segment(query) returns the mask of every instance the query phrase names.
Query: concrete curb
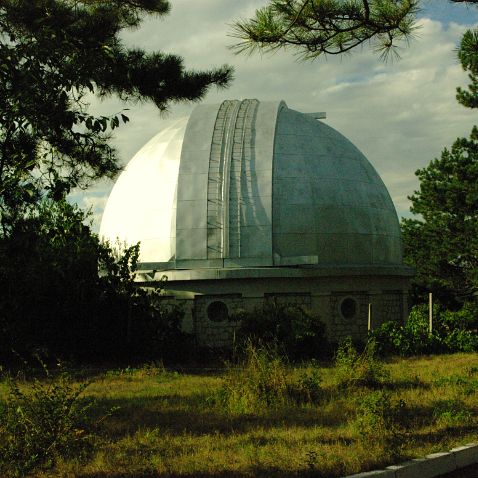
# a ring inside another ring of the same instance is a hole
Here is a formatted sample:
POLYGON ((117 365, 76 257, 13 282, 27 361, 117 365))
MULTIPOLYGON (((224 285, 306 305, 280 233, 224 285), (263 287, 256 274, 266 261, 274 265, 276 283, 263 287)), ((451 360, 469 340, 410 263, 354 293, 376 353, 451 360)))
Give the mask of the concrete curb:
POLYGON ((433 478, 446 474, 473 464, 478 462, 478 443, 470 443, 453 449, 448 452, 435 453, 428 455, 424 458, 415 459, 395 465, 390 466, 382 470, 376 470, 347 476, 343 478, 433 478))

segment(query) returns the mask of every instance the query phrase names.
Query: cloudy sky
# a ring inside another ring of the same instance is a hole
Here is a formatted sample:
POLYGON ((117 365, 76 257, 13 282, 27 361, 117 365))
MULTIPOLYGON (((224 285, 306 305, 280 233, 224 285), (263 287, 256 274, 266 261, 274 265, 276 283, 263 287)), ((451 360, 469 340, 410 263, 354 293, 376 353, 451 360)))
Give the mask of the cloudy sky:
MULTIPOLYGON (((303 112, 326 111, 328 124, 346 136, 364 153, 380 174, 390 192, 399 216, 409 216, 409 202, 407 198, 418 186, 414 171, 426 165, 459 136, 469 135, 472 124, 478 123, 476 112, 463 107, 455 101, 455 86, 467 84, 467 77, 456 59, 456 48, 465 29, 478 24, 478 7, 448 4, 445 0, 424 0, 420 20, 420 28, 410 46, 401 50, 401 60, 383 64, 370 50, 357 51, 346 58, 330 57, 306 63, 297 61, 292 52, 247 56, 235 56, 228 47, 235 41, 228 34, 232 20, 251 17, 254 11, 265 4, 266 0, 172 0, 172 13, 162 19, 148 19, 141 29, 125 34, 124 38, 128 45, 178 54, 183 57, 188 68, 206 69, 227 63, 235 67, 235 80, 227 90, 212 89, 203 101, 214 104, 225 99, 256 98, 260 100, 285 100, 289 107, 303 112)), ((194 104, 173 104, 167 116, 162 115, 151 105, 128 106, 131 123, 118 129, 114 142, 124 163, 169 121, 189 114, 194 104)), ((98 230, 102 212, 113 183, 104 181, 73 197, 82 207, 91 207, 94 214, 94 227, 98 230)), ((124 106, 112 100, 101 102, 92 99, 92 111, 103 114, 115 114, 124 106)))

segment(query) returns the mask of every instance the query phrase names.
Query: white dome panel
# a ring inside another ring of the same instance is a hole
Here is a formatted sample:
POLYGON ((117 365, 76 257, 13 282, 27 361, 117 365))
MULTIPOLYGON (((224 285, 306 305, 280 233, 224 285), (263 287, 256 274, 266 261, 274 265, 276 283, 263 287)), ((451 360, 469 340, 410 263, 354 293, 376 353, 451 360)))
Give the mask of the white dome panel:
POLYGON ((140 262, 168 262, 175 253, 171 244, 171 228, 175 206, 175 193, 179 169, 181 152, 187 117, 176 121, 151 139, 130 161, 119 177, 111 193, 104 211, 99 235, 113 243, 118 239, 129 246, 141 241, 140 262))

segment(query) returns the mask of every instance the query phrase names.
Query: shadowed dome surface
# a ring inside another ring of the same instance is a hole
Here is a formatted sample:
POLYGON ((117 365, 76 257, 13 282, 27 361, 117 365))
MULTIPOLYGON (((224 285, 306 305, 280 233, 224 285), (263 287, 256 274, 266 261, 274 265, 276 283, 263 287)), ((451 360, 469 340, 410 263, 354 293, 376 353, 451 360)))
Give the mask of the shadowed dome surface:
POLYGON ((199 105, 188 118, 178 121, 158 134, 133 157, 113 188, 104 212, 99 234, 114 241, 117 237, 131 244, 141 241, 141 262, 160 270, 177 269, 228 268, 307 265, 311 266, 402 265, 400 230, 396 212, 386 188, 378 174, 362 153, 342 135, 313 116, 289 109, 284 102, 260 102, 256 100, 228 100, 219 105, 199 105))

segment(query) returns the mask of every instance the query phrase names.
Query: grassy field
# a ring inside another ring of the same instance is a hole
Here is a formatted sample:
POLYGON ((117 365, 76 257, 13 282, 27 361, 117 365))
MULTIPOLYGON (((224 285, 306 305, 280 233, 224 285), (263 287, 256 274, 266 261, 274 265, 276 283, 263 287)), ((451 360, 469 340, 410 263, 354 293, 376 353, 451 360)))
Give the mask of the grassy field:
MULTIPOLYGON (((156 477, 279 477, 300 476, 336 477, 382 467, 399 460, 443 450, 478 439, 478 358, 475 353, 389 360, 380 371, 380 383, 345 382, 344 371, 336 367, 311 364, 301 367, 268 362, 265 370, 253 372, 266 374, 264 383, 274 382, 261 398, 247 396, 243 369, 211 373, 185 374, 150 366, 137 369, 115 370, 93 376, 84 396, 95 398, 94 414, 100 417, 115 407, 114 413, 103 422, 92 453, 86 460, 59 462, 53 470, 38 472, 35 477, 127 478, 156 477)), ((5 394, 7 388, 2 384, 1 393, 5 394)))

